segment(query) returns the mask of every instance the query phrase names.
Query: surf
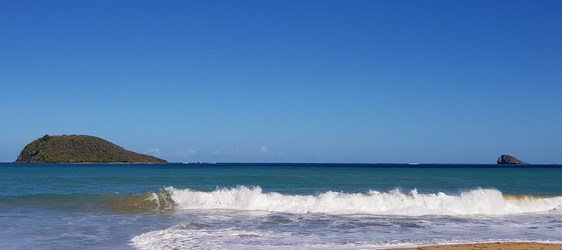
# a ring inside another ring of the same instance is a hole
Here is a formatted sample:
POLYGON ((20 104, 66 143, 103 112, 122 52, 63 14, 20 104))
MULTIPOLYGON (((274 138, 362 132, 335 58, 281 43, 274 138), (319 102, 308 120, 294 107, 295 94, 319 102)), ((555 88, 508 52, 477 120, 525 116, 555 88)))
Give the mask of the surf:
POLYGON ((116 193, 92 195, 88 194, 37 194, 11 198, 2 202, 7 204, 23 206, 41 206, 55 209, 88 210, 95 210, 99 209, 119 213, 130 214, 156 212, 169 212, 189 210, 219 210, 260 211, 281 213, 347 215, 352 214, 418 216, 425 215, 501 215, 532 213, 542 213, 556 211, 562 211, 562 196, 541 196, 504 194, 496 189, 485 189, 479 188, 455 194, 448 194, 443 192, 431 193, 420 193, 415 189, 405 192, 396 189, 384 192, 376 191, 371 191, 363 193, 350 193, 331 191, 310 195, 285 194, 277 192, 264 192, 261 187, 238 186, 230 188, 218 188, 212 191, 204 191, 186 188, 182 189, 171 187, 163 188, 155 192, 148 192, 140 194, 120 194, 116 193))
POLYGON ((502 215, 528 213, 539 213, 560 210, 562 206, 562 197, 547 197, 524 195, 505 195, 497 189, 475 189, 457 194, 447 194, 443 192, 423 194, 414 189, 408 192, 403 192, 397 189, 386 192, 372 191, 365 193, 348 193, 331 191, 313 195, 299 195, 283 194, 276 192, 264 192, 261 187, 238 186, 233 188, 222 188, 212 191, 202 191, 190 189, 177 189, 173 187, 164 188, 163 193, 169 194, 176 210, 200 210, 219 209, 249 211, 261 211, 287 213, 314 213, 342 215, 349 214, 396 215, 414 216, 425 215, 502 215))

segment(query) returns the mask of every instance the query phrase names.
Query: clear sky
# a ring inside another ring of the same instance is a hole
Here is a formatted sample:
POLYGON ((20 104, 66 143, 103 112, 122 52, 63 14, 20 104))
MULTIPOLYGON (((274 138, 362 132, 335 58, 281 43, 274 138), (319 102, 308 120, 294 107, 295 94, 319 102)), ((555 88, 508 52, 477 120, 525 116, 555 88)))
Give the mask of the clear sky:
POLYGON ((562 1, 472 1, 377 1, 373 0, 189 1, 75 1, 3 0, 0 4, 0 161, 14 161, 25 144, 45 134, 86 134, 99 136, 134 151, 151 154, 173 161, 300 162, 377 162, 494 163, 500 154, 507 153, 533 163, 562 163, 562 1))

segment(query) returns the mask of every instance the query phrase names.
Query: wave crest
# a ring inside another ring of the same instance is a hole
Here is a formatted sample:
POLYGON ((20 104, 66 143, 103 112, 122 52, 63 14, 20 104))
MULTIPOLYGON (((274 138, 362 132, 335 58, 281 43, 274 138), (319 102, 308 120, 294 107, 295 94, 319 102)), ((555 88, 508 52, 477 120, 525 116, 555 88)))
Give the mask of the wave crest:
POLYGON ((562 197, 548 197, 503 195, 500 191, 493 189, 477 189, 455 195, 449 195, 442 192, 427 194, 421 194, 415 189, 407 193, 396 190, 385 192, 371 191, 367 193, 347 193, 330 191, 316 195, 288 195, 275 192, 268 192, 264 193, 260 187, 252 187, 241 186, 233 188, 223 188, 208 192, 189 189, 177 189, 170 186, 164 190, 173 201, 176 209, 221 209, 262 211, 292 213, 358 214, 393 215, 497 215, 545 212, 560 209, 562 205, 562 197))
POLYGON ((119 197, 119 199, 111 203, 106 207, 109 209, 116 212, 125 213, 135 213, 156 212, 170 210, 175 207, 175 203, 170 194, 168 190, 161 190, 160 192, 154 193, 149 193, 133 195, 119 197))

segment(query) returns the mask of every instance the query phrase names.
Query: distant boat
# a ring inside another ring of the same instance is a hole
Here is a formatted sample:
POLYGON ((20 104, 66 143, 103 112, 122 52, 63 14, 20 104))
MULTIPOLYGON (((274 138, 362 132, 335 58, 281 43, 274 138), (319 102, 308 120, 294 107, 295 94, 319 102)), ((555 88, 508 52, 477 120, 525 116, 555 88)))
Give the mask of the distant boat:
POLYGON ((408 163, 408 165, 420 165, 420 163, 408 163))

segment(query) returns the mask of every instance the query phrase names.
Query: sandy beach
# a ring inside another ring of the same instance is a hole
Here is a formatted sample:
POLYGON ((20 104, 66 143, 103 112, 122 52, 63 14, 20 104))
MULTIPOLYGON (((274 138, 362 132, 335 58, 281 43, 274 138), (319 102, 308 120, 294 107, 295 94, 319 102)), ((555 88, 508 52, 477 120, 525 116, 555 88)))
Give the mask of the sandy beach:
POLYGON ((523 243, 519 242, 513 243, 505 242, 507 243, 488 243, 468 244, 450 245, 434 246, 430 246, 411 248, 400 248, 400 250, 448 250, 452 249, 457 250, 562 250, 562 244, 555 244, 533 243, 523 243))

